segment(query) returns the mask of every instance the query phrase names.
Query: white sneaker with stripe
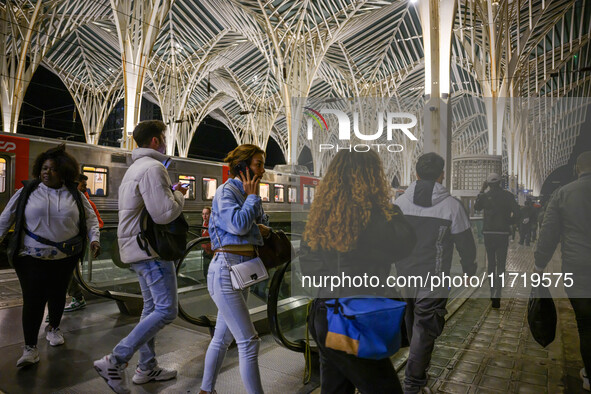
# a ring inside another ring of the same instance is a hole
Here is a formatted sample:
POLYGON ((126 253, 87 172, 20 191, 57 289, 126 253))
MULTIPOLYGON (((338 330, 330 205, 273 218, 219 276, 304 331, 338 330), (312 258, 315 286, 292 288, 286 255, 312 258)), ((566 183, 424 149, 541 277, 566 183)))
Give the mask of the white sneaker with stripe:
POLYGON ((145 371, 138 367, 132 379, 133 383, 138 384, 143 384, 153 380, 160 381, 170 380, 177 377, 177 370, 169 370, 158 366, 150 370, 145 371))
POLYGON ((127 386, 125 370, 127 363, 119 365, 115 364, 111 359, 110 355, 106 355, 102 359, 94 361, 94 367, 100 376, 105 380, 108 385, 115 393, 122 394, 129 394, 130 390, 127 386))

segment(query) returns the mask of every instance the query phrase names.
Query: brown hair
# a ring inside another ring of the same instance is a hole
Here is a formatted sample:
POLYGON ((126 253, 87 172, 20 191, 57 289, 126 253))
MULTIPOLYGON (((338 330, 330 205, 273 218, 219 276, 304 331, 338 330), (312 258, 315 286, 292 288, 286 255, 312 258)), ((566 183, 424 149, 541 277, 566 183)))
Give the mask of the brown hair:
POLYGON ((53 160, 55 163, 57 172, 62 180, 66 182, 76 182, 79 174, 79 165, 76 159, 71 155, 65 151, 66 147, 65 144, 61 144, 56 147, 50 149, 38 155, 35 159, 32 169, 32 174, 34 178, 39 178, 43 164, 46 160, 53 160))
POLYGON ((251 144, 244 144, 239 146, 230 152, 223 161, 229 164, 230 169, 230 173, 234 176, 238 176, 238 171, 236 167, 240 162, 245 161, 247 165, 250 165, 253 157, 257 154, 261 153, 265 157, 265 151, 255 145, 251 144))
POLYGON ((133 132, 133 137, 135 141, 139 147, 145 147, 149 146, 150 142, 154 136, 159 138, 166 129, 166 124, 159 120, 148 120, 138 123, 133 132))
POLYGON ((304 232, 303 238, 312 250, 320 250, 346 252, 354 249, 361 232, 365 230, 369 222, 372 211, 378 209, 389 219, 392 214, 391 205, 389 197, 390 191, 379 156, 374 151, 362 152, 351 152, 342 150, 338 152, 329 165, 327 172, 319 185, 308 216, 308 221, 304 232))

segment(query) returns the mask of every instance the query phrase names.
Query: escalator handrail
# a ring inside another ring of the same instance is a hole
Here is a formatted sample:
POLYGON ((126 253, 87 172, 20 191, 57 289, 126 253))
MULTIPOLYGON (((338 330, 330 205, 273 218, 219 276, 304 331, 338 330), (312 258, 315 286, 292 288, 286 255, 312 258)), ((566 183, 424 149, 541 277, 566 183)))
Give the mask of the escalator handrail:
MULTIPOLYGON (((178 305, 178 310, 179 316, 189 323, 199 326, 206 327, 210 328, 215 327, 215 319, 211 319, 204 315, 198 317, 194 317, 187 313, 183 308, 179 298, 178 305)), ((176 267, 176 271, 177 279, 180 272, 180 269, 184 260, 195 246, 204 243, 210 243, 210 237, 199 237, 188 242, 187 247, 183 256, 179 261, 176 267)))
MULTIPOLYGON (((291 265, 292 259, 277 269, 272 278, 268 296, 267 307, 267 316, 269 324, 269 327, 274 338, 277 343, 292 351, 304 353, 305 351, 305 339, 295 342, 288 339, 284 336, 279 323, 278 312, 278 303, 279 293, 285 274, 291 265)), ((292 234, 300 236, 299 234, 292 234)))
MULTIPOLYGON (((98 296, 114 300, 116 299, 109 290, 101 290, 94 287, 87 283, 82 274, 81 269, 83 260, 78 264, 77 264, 74 272, 74 276, 77 281, 81 287, 89 293, 98 296)), ((108 230, 117 229, 118 226, 107 225, 109 226, 104 226, 99 230, 102 232, 108 230)), ((91 258, 91 253, 90 244, 88 244, 87 247, 88 257, 90 261, 91 258)))
MULTIPOLYGON (((75 278, 82 288, 89 293, 94 295, 114 300, 120 299, 120 297, 114 296, 110 290, 101 290, 94 287, 87 282, 83 277, 81 270, 81 264, 77 264, 74 274, 75 278)), ((212 323, 211 320, 204 316, 196 319, 187 314, 182 308, 179 301, 178 305, 179 313, 186 320, 194 324, 209 327, 215 326, 215 322, 212 323)), ((182 262, 194 245, 202 242, 209 241, 209 237, 201 237, 187 242, 187 247, 183 257, 179 262, 176 268, 176 275, 178 276, 180 267, 182 262)), ((117 229, 117 226, 105 226, 99 230, 103 231, 117 229)), ((90 245, 88 245, 88 252, 89 260, 91 255, 90 245)))

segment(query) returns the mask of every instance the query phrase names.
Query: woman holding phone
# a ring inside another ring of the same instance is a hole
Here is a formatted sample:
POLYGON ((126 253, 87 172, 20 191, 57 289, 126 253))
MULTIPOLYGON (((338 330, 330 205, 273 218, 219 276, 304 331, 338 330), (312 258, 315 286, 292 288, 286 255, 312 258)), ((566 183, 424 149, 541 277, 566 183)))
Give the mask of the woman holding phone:
POLYGON ((264 173, 265 152, 255 145, 243 144, 232 150, 224 160, 230 167, 231 178, 218 188, 214 196, 209 224, 209 231, 214 256, 208 269, 207 280, 208 290, 218 309, 215 331, 205 356, 204 371, 200 394, 215 392, 215 383, 228 347, 234 338, 238 348, 241 377, 248 393, 263 393, 258 363, 260 340, 252 322, 246 302, 249 290, 233 290, 228 265, 238 264, 256 257, 255 246, 263 246, 263 237, 267 237, 270 231, 258 191, 259 183, 264 173))

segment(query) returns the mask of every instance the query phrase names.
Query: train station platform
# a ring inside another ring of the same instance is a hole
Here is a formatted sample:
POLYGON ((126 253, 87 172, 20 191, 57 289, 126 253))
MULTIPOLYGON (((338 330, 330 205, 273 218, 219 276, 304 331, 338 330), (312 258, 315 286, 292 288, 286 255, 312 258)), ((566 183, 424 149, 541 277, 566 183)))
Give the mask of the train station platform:
MULTIPOLYGON (((584 393, 579 375, 582 364, 578 348, 578 336, 573 312, 567 299, 555 298, 558 314, 557 338, 548 348, 543 348, 531 338, 526 318, 527 298, 516 290, 504 292, 500 309, 492 309, 486 294, 474 294, 484 296, 450 300, 448 320, 442 336, 437 340, 429 373, 429 386, 432 392, 453 393, 584 393)), ((66 344, 58 347, 50 347, 42 335, 39 341, 40 363, 18 370, 15 365, 22 352, 21 303, 18 282, 11 270, 0 271, 0 393, 110 393, 109 389, 93 369, 92 361, 110 352, 113 346, 132 329, 139 318, 121 314, 115 302, 102 299, 91 300, 86 309, 64 315, 61 327, 65 334, 66 344)), ((140 386, 131 384, 131 378, 138 355, 131 360, 128 370, 129 384, 133 393, 198 393, 203 371, 203 361, 209 341, 209 334, 206 328, 194 326, 178 318, 157 336, 157 351, 159 363, 163 366, 179 370, 177 379, 166 382, 153 382, 140 386)), ((320 393, 316 384, 303 385, 304 355, 279 346, 270 333, 262 336, 260 365, 264 389, 269 393, 320 393)), ((239 373, 237 349, 233 346, 226 357, 216 389, 220 393, 245 393, 239 373)), ((530 272, 533 260, 533 247, 520 246, 515 242, 510 245, 507 268, 508 272, 530 272)), ((393 359, 402 380, 404 371, 405 351, 401 350, 393 359)), ((550 264, 559 264, 558 252, 550 264)), ((555 297, 565 296, 561 289, 557 289, 555 297)), ((488 293, 488 288, 477 290, 488 293)))

